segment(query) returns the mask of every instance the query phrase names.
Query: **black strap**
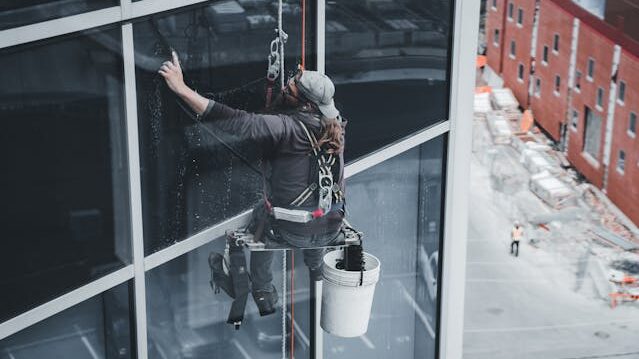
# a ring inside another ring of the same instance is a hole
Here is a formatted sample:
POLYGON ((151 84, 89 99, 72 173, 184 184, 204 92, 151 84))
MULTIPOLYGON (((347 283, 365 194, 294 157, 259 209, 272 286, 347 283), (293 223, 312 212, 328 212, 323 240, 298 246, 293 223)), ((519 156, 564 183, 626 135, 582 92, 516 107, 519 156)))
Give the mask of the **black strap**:
POLYGON ((232 280, 232 285, 234 296, 234 300, 231 307, 227 321, 228 324, 233 324, 238 330, 243 320, 246 304, 249 292, 249 277, 247 269, 245 254, 241 245, 237 245, 231 241, 228 241, 229 248, 230 264, 229 273, 232 280))

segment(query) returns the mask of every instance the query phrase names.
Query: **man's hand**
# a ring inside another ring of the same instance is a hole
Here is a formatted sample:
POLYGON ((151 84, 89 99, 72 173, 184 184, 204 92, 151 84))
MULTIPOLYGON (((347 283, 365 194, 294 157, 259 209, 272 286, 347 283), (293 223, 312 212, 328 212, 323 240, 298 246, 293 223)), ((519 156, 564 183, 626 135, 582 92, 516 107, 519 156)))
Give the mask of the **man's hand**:
POLYGON ((174 50, 172 53, 172 61, 167 61, 163 63, 158 72, 159 74, 163 76, 169 88, 178 95, 183 93, 187 88, 184 82, 183 77, 182 71, 177 55, 174 50))

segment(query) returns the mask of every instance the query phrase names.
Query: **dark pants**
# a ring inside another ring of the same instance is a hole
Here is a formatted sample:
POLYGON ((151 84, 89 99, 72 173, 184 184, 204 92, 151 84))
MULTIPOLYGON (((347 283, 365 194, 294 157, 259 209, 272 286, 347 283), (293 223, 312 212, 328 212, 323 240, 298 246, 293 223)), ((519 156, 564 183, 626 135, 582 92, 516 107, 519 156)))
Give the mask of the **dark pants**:
POLYGON ((514 256, 518 256, 519 248, 519 241, 512 241, 511 244, 511 248, 510 253, 516 255, 514 256))
MULTIPOLYGON (((272 285, 273 275, 271 270, 271 266, 273 259, 274 251, 251 251, 250 270, 253 290, 270 290, 272 285)), ((319 235, 308 235, 304 236, 298 235, 278 229, 275 233, 276 238, 269 239, 290 245, 292 247, 305 247, 328 246, 336 242, 339 232, 335 233, 319 235)), ((304 257, 304 261, 310 272, 314 280, 320 280, 323 257, 325 250, 324 248, 317 248, 313 249, 301 249, 304 257)))

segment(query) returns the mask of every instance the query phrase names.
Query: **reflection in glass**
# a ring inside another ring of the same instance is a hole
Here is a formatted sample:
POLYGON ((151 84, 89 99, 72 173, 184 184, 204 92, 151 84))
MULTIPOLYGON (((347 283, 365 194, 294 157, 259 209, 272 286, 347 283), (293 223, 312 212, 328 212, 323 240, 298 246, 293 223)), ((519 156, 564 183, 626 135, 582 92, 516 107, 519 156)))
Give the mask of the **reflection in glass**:
POLYGON ((133 341, 132 323, 132 311, 129 306, 129 283, 124 283, 66 310, 0 341, 0 358, 4 359, 81 358, 95 358, 124 359, 136 357, 133 341))
POLYGON ((451 13, 450 1, 405 0, 401 1, 350 1, 328 1, 326 5, 326 71, 336 84, 336 102, 349 121, 346 156, 346 160, 352 160, 437 122, 447 118, 448 94, 449 37, 451 13))
POLYGON ((0 6, 0 30, 26 25, 34 23, 82 13, 119 5, 119 0, 3 0, 0 6))
POLYGON ((324 334, 324 353, 327 358, 435 358, 438 322, 438 286, 443 193, 442 183, 443 177, 444 152, 446 141, 444 137, 439 137, 352 177, 348 181, 350 221, 354 226, 365 233, 364 249, 379 258, 381 262, 381 276, 376 289, 368 332, 358 339, 344 339, 324 334))
MULTIPOLYGON (((261 196, 262 179, 192 120, 178 103, 176 95, 170 92, 157 72, 162 62, 169 59, 171 49, 176 50, 181 60, 186 82, 192 88, 229 106, 250 111, 261 111, 265 108, 267 56, 277 22, 277 4, 266 1, 217 1, 161 17, 154 17, 134 24, 134 37, 136 53, 136 74, 139 117, 146 254, 156 251, 253 206, 261 196)), ((283 27, 289 36, 285 51, 286 74, 294 72, 300 62, 301 50, 301 10, 298 2, 290 2, 283 7, 283 27)), ((218 130, 211 124, 205 124, 246 158, 259 166, 261 155, 252 143, 218 130)), ((307 21, 306 42, 306 55, 312 59, 312 40, 311 22, 307 21)))
POLYGON ((0 50, 0 67, 7 69, 0 78, 0 150, 3 169, 0 179, 0 197, 2 201, 1 223, 3 232, 3 248, 0 253, 0 322, 123 266, 130 261, 129 207, 126 138, 123 110, 123 74, 120 27, 101 31, 94 31, 41 43, 0 50))
MULTIPOLYGON (((242 359, 247 358, 274 359, 282 357, 282 324, 283 320, 281 312, 282 292, 287 296, 286 300, 290 305, 290 274, 285 291, 282 286, 282 252, 276 252, 273 266, 274 282, 280 297, 277 313, 261 318, 250 294, 246 308, 245 319, 239 330, 235 330, 232 325, 226 323, 232 301, 223 291, 215 295, 210 284, 211 277, 208 262, 208 256, 211 251, 223 253, 225 245, 225 238, 218 238, 211 243, 147 272, 147 295, 149 358, 191 359, 208 358, 242 359)), ((296 260, 295 281, 295 349, 297 358, 309 357, 309 304, 308 273, 300 257, 296 260)), ((286 334, 284 349, 289 356, 290 344, 291 311, 289 306, 285 320, 286 334)), ((290 269, 290 254, 287 263, 290 269)))

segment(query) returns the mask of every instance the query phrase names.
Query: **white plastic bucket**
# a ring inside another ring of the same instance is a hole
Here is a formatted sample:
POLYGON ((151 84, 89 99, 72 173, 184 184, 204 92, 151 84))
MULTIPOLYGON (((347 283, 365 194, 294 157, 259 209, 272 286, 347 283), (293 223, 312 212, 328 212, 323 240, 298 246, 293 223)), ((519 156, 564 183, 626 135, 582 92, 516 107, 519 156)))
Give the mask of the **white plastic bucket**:
POLYGON ((376 284, 379 278, 380 268, 380 261, 374 256, 364 252, 365 268, 361 285, 360 286, 361 272, 340 270, 336 268, 337 259, 343 258, 343 250, 338 250, 327 253, 324 257, 322 298, 320 326, 327 332, 339 337, 357 337, 366 333, 368 326, 376 284))

